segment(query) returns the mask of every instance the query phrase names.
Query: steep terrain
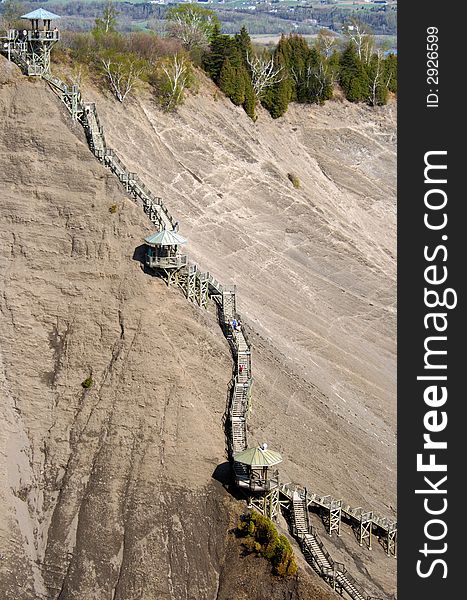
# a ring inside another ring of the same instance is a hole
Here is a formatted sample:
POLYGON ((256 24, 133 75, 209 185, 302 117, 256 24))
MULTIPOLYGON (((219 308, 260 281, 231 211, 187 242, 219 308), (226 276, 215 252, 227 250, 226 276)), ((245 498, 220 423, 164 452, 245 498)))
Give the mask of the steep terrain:
MULTIPOLYGON (((2 61, 0 101, 1 245, 1 326, 3 426, 0 455, 7 482, 0 494, 1 588, 7 598, 108 598, 112 600, 131 598, 217 598, 236 600, 233 589, 257 575, 264 583, 249 598, 277 598, 328 597, 317 580, 268 584, 265 564, 240 558, 231 537, 224 543, 233 502, 210 476, 225 457, 221 422, 232 362, 212 312, 202 314, 178 293, 143 273, 134 253, 149 229, 146 219, 123 195, 115 180, 92 158, 79 127, 71 128, 69 118, 42 82, 28 82, 2 61), (85 392, 80 383, 91 374, 95 385, 85 392)), ((189 236, 191 256, 225 282, 235 281, 239 286, 240 307, 250 328, 255 355, 255 387, 250 442, 265 440, 285 454, 282 476, 390 515, 395 504, 394 187, 394 107, 375 111, 338 102, 315 108, 294 107, 284 120, 273 122, 263 114, 256 125, 206 86, 174 116, 161 114, 144 94, 125 109, 92 88, 83 89, 86 100, 96 100, 109 142, 180 218, 182 234, 189 236), (295 172, 302 184, 297 191, 286 177, 295 172)), ((347 531, 345 543, 354 559, 344 559, 354 576, 372 578, 374 592, 394 590, 395 561, 384 558, 381 548, 365 555, 347 531)))
MULTIPOLYGON (((396 448, 396 410, 395 393, 396 211, 395 192, 396 154, 395 103, 376 109, 337 100, 322 106, 291 106, 284 118, 274 121, 263 111, 255 124, 203 78, 199 94, 190 97, 176 115, 161 114, 149 95, 143 93, 123 107, 92 86, 83 86, 86 98, 97 101, 108 143, 117 151, 131 170, 136 170, 155 193, 162 196, 181 223, 181 230, 188 238, 190 256, 222 281, 238 284, 239 308, 253 333, 255 360, 254 408, 250 422, 250 442, 266 442, 283 452, 282 477, 388 516, 395 516, 396 448), (299 177, 300 189, 295 189, 287 176, 289 172, 299 177)), ((357 576, 377 578, 385 591, 394 590, 395 566, 379 549, 368 555, 368 566, 350 558, 350 567, 357 576)), ((361 554, 353 537, 349 542, 361 554)))
POLYGON ((89 600, 214 598, 221 582, 225 557, 224 539, 227 535, 231 500, 211 476, 216 466, 224 460, 225 440, 221 425, 231 367, 230 354, 213 315, 201 312, 160 281, 144 274, 133 254, 150 229, 142 213, 125 198, 115 179, 91 156, 79 127, 72 131, 61 104, 40 81, 29 82, 2 60, 0 100, 1 254, 0 339, 2 384, 0 442, 0 596, 6 600, 72 599, 89 600), (86 392, 80 384, 91 374, 95 384, 86 392), (115 214, 108 211, 114 202, 118 208, 115 214))

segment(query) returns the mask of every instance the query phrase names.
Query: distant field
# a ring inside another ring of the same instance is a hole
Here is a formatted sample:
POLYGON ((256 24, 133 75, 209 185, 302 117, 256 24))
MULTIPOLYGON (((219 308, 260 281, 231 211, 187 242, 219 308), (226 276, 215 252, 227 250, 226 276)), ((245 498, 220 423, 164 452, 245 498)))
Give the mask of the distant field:
MULTIPOLYGON (((374 10, 375 5, 357 0, 343 0, 335 4, 321 5, 318 0, 273 0, 268 6, 264 3, 256 5, 256 10, 250 10, 255 0, 234 0, 222 2, 215 0, 209 3, 203 3, 202 7, 214 9, 221 20, 224 33, 233 34, 237 32, 244 26, 259 44, 275 43, 282 33, 296 32, 312 40, 322 25, 340 33, 344 24, 352 17, 361 18, 369 30, 384 36, 390 47, 395 47, 396 19, 396 10, 383 11, 374 10), (318 19, 318 26, 312 19, 318 19)), ((105 0, 40 0, 42 4, 63 17, 62 27, 78 31, 89 30, 94 24, 95 18, 101 13, 105 0)), ((151 8, 145 0, 115 0, 118 12, 118 28, 123 31, 140 30, 146 28, 148 20, 162 19, 168 6, 155 4, 151 8)))
MULTIPOLYGON (((250 36, 252 40, 255 44, 262 45, 276 45, 280 39, 281 35, 277 34, 278 35, 262 34, 255 35, 250 36)), ((306 35, 306 34, 302 36, 309 42, 316 38, 316 34, 312 34, 306 35)))
MULTIPOLYGON (((276 45, 279 40, 281 36, 280 34, 255 34, 250 36, 252 40, 255 44, 262 45, 276 45)), ((389 36, 377 35, 375 39, 378 46, 384 46, 394 51, 397 47, 397 40, 396 36, 389 36)), ((306 34, 302 35, 308 42, 312 42, 317 36, 317 34, 306 34)), ((343 40, 346 39, 342 37, 343 40)))

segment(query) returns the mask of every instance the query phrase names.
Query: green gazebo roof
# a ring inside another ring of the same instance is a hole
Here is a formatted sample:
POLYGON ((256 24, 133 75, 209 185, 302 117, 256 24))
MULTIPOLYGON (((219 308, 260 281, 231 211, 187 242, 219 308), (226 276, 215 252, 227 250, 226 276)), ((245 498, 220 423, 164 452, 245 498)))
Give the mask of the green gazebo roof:
POLYGON ((162 231, 153 234, 145 238, 145 242, 150 245, 167 246, 174 246, 187 243, 187 240, 180 235, 176 231, 163 229, 162 231))
POLYGON ((61 18, 60 16, 56 14, 46 10, 42 8, 39 8, 31 12, 21 16, 21 18, 26 19, 35 20, 39 19, 44 20, 53 20, 61 18))
POLYGON ((233 457, 234 461, 240 463, 248 465, 254 468, 257 467, 268 467, 276 465, 282 462, 282 457, 279 452, 267 449, 262 446, 251 448, 247 448, 246 450, 236 453, 233 457))

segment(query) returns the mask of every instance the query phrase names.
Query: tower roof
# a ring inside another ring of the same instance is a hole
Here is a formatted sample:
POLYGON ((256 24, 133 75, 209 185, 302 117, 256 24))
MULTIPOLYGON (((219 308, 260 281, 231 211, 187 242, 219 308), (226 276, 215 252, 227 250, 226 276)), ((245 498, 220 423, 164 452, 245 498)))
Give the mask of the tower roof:
POLYGON ((254 468, 257 467, 268 467, 273 466, 282 462, 282 455, 278 452, 259 446, 252 448, 247 448, 246 450, 236 453, 233 457, 234 461, 240 463, 248 465, 254 468))
POLYGON ((39 8, 31 12, 21 16, 22 19, 38 20, 53 20, 61 18, 60 16, 56 14, 46 10, 42 8, 39 8))
POLYGON ((145 238, 145 242, 150 245, 167 246, 174 246, 187 243, 187 240, 180 235, 176 231, 163 229, 162 231, 153 234, 145 238))

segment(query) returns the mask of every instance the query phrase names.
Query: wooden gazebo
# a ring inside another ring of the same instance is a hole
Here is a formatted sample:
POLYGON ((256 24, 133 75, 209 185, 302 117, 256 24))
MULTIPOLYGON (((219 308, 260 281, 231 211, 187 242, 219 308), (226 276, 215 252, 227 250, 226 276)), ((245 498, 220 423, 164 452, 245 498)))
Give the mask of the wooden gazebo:
POLYGON ((282 457, 280 453, 276 451, 268 449, 267 443, 264 443, 259 446, 246 449, 233 455, 235 479, 237 486, 248 494, 249 499, 249 503, 257 508, 266 516, 273 519, 277 516, 279 492, 279 481, 277 469, 272 468, 282 462, 282 457))
POLYGON ((177 231, 164 229, 145 238, 145 243, 147 247, 145 262, 148 267, 162 272, 168 284, 175 283, 178 270, 187 265, 187 255, 182 253, 181 246, 187 243, 187 240, 180 235, 177 231))

